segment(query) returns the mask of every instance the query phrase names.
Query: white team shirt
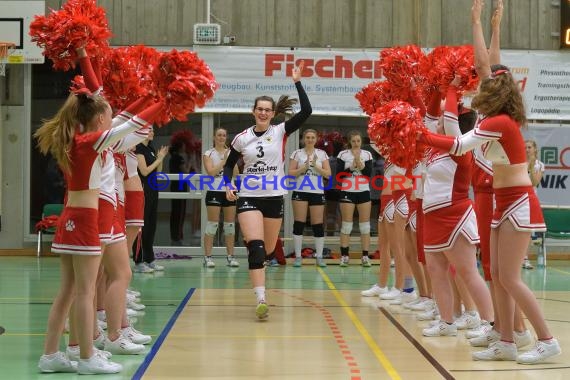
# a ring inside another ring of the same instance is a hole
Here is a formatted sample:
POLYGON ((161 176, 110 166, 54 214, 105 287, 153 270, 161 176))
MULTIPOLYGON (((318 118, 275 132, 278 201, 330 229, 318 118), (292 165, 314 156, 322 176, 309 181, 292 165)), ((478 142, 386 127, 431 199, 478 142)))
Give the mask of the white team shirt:
MULTIPOLYGON (((219 165, 223 160, 227 156, 229 149, 225 149, 224 152, 218 152, 215 148, 211 148, 203 154, 208 157, 212 160, 213 166, 219 165)), ((223 180, 223 166, 219 173, 215 174, 213 183, 206 188, 213 189, 208 191, 220 191, 225 192, 225 188, 222 184, 223 180)))
POLYGON ((544 163, 537 159, 536 159, 534 164, 533 167, 533 171, 536 173, 540 173, 540 172, 544 173, 545 171, 545 167, 544 163))
POLYGON ((284 170, 285 148, 287 136, 285 129, 285 122, 277 125, 270 125, 267 131, 259 137, 255 135, 254 130, 255 126, 249 128, 237 135, 232 142, 233 149, 240 153, 244 161, 244 167, 239 195, 243 197, 265 197, 278 196, 287 194, 284 170))
MULTIPOLYGON (((365 183, 359 182, 357 187, 356 181, 356 177, 363 175, 361 170, 349 170, 353 165, 354 160, 354 156, 351 150, 347 149, 340 152, 337 157, 345 163, 344 169, 351 172, 352 175, 344 178, 341 184, 343 191, 352 192, 361 192, 370 191, 369 180, 365 183), (347 188, 347 182, 350 182, 350 186, 347 188)), ((361 150, 360 153, 360 159, 365 165, 367 161, 372 161, 372 155, 369 151, 361 150)))
MULTIPOLYGON (((310 167, 305 173, 300 175, 296 178, 295 191, 310 193, 324 194, 324 178, 310 167)), ((311 157, 314 161, 314 166, 322 169, 324 161, 328 161, 329 158, 326 152, 320 149, 315 149, 311 157)), ((297 161, 298 167, 304 166, 307 161, 308 157, 307 153, 305 149, 298 149, 291 154, 290 159, 297 161)))
MULTIPOLYGON (((533 169, 534 173, 544 173, 545 171, 545 167, 544 163, 537 159, 536 158, 534 165, 533 164, 533 169)), ((540 183, 540 182, 534 187, 535 193, 540 183)))

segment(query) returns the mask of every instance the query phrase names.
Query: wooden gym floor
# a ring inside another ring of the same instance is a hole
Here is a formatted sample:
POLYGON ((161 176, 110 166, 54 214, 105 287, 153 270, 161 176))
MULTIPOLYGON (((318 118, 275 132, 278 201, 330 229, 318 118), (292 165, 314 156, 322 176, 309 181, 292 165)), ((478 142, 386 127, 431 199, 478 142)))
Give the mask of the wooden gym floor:
MULTIPOLYGON (((457 337, 423 338, 420 331, 427 323, 417 323, 412 312, 376 299, 362 298, 359 292, 375 282, 378 266, 362 269, 355 261, 348 269, 333 265, 320 270, 308 262, 301 269, 288 266, 267 269, 268 302, 271 308, 268 321, 257 321, 254 314, 255 298, 249 284, 246 261, 242 257, 240 269, 226 267, 224 258, 219 257, 215 269, 203 269, 201 259, 160 261, 166 266, 166 272, 155 274, 134 274, 132 286, 142 292, 142 302, 148 307, 134 327, 154 337, 145 355, 113 357, 126 368, 120 375, 105 375, 105 379, 176 379, 423 379, 570 379, 570 262, 550 260, 548 268, 523 271, 523 277, 534 291, 545 312, 549 324, 564 351, 549 363, 535 366, 524 366, 511 362, 475 362, 470 359, 472 350, 461 333, 457 337)), ((0 373, 3 379, 70 379, 79 376, 74 374, 38 374, 37 362, 42 350, 47 314, 58 285, 58 258, 0 257, 0 324, 6 331, 0 337, 0 373)))

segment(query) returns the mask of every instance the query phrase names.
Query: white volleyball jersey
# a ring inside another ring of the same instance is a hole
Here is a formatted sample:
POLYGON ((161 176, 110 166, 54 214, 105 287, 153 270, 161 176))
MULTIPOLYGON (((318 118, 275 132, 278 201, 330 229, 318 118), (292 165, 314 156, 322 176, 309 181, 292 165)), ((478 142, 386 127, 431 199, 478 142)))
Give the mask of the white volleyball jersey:
MULTIPOLYGON (((324 194, 324 178, 316 171, 310 167, 305 173, 300 175, 296 178, 295 191, 310 193, 324 194)), ((328 162, 328 156, 325 151, 316 148, 311 155, 310 161, 314 161, 314 166, 322 169, 324 160, 328 162)), ((298 167, 304 166, 307 161, 308 157, 307 153, 305 149, 298 149, 291 154, 290 159, 297 161, 298 167)))
MULTIPOLYGON (((345 163, 344 169, 352 174, 352 175, 344 178, 341 186, 343 189, 343 191, 352 192, 359 192, 370 191, 369 181, 363 182, 365 181, 359 181, 357 185, 356 177, 363 176, 361 170, 353 170, 349 169, 353 166, 354 156, 351 150, 347 149, 340 152, 337 157, 345 163), (347 181, 350 182, 350 186, 347 185, 347 181)), ((369 151, 361 150, 360 153, 360 159, 365 165, 367 161, 372 161, 372 155, 369 151)))
POLYGON ((241 178, 240 196, 247 197, 267 197, 284 195, 287 193, 284 172, 285 149, 287 137, 285 129, 285 122, 278 125, 270 125, 267 131, 258 137, 254 132, 255 126, 249 128, 237 135, 232 142, 232 148, 241 154, 244 162, 244 169, 241 178))
MULTIPOLYGON (((215 148, 211 148, 203 154, 208 157, 212 160, 213 166, 219 165, 223 160, 228 155, 229 149, 226 149, 222 152, 217 151, 215 148)), ((215 173, 213 182, 211 185, 211 191, 225 191, 225 187, 222 186, 223 180, 222 182, 223 176, 223 166, 219 173, 215 173)), ((210 185, 205 188, 210 189, 210 185)))

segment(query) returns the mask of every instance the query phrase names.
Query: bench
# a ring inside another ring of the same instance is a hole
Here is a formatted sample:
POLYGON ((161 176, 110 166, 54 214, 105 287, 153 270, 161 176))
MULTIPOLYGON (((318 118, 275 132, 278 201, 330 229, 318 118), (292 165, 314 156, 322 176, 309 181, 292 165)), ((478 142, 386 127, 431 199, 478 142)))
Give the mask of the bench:
POLYGON ((543 205, 542 209, 547 230, 543 236, 541 247, 537 256, 537 262, 539 267, 546 267, 547 239, 561 239, 565 240, 570 239, 570 206, 561 206, 543 205))

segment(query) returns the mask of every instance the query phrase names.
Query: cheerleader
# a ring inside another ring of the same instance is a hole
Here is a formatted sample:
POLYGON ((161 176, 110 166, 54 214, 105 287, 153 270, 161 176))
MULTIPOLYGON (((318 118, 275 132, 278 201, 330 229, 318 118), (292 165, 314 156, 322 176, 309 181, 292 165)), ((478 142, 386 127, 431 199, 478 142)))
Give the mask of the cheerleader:
POLYGON ((473 0, 472 18, 476 68, 481 79, 479 91, 472 101, 472 107, 485 116, 472 132, 456 137, 423 134, 419 136, 420 141, 447 151, 454 155, 462 155, 482 145, 485 157, 493 163, 493 185, 495 194, 496 208, 493 217, 491 236, 491 274, 496 283, 497 313, 501 323, 501 340, 490 345, 489 349, 474 354, 474 359, 489 360, 514 360, 522 364, 533 364, 542 362, 561 353, 559 343, 550 332, 536 298, 521 278, 520 269, 533 230, 544 231, 545 225, 540 206, 528 175, 524 141, 519 128, 526 123, 524 103, 517 85, 508 69, 501 65, 490 66, 480 19, 483 4, 481 0, 473 0), (519 355, 513 339, 513 317, 515 301, 531 323, 538 337, 535 348, 519 355))
POLYGON ((403 277, 397 275, 402 272, 396 272, 396 278, 394 286, 391 291, 388 287, 388 281, 393 251, 391 244, 390 233, 394 220, 395 209, 392 192, 393 185, 392 178, 394 174, 395 166, 390 162, 389 157, 386 157, 384 163, 384 169, 382 189, 380 197, 380 204, 378 222, 378 247, 380 254, 380 269, 378 275, 378 282, 368 289, 361 292, 361 295, 367 297, 381 296, 390 293, 395 293, 390 299, 394 299, 400 294, 399 289, 396 293, 396 288, 401 289, 403 286, 403 277))
POLYGON ((320 267, 326 267, 323 257, 324 239, 324 231, 323 220, 325 200, 324 193, 324 180, 330 178, 331 172, 328 156, 325 151, 315 148, 317 140, 317 132, 312 129, 308 129, 303 132, 304 148, 293 151, 289 163, 289 175, 296 177, 295 190, 292 195, 292 201, 294 217, 293 234, 295 253, 294 267, 302 267, 302 257, 301 257, 303 234, 307 217, 307 211, 310 210, 310 217, 315 243, 316 264, 320 267))
MULTIPOLYGON (((144 336, 129 326, 126 314, 126 292, 132 276, 129 260, 129 253, 126 243, 125 232, 124 193, 123 182, 126 162, 122 153, 148 137, 150 129, 145 128, 125 136, 103 152, 103 165, 101 173, 101 183, 99 197, 99 232, 101 241, 104 246, 102 261, 104 272, 98 292, 103 300, 98 306, 103 306, 108 335, 103 341, 102 334, 95 339, 96 344, 103 345, 104 350, 113 354, 137 354, 143 351, 144 347, 140 342, 150 342, 150 336, 144 336)), ((147 96, 139 99, 131 104, 112 119, 112 126, 129 123, 133 116, 147 107, 152 101, 152 96, 147 96)), ((80 58, 80 65, 88 86, 92 86, 94 81, 99 82, 96 90, 102 90, 102 83, 97 79, 100 75, 93 68, 84 49, 78 51, 80 58), (96 78, 90 79, 94 72, 96 78)), ((98 315, 103 314, 103 310, 98 310, 98 315)), ((90 87, 93 91, 96 87, 90 87)))
POLYGON ((304 61, 300 61, 299 66, 292 69, 292 77, 298 92, 301 110, 290 119, 277 125, 272 125, 271 120, 277 115, 291 109, 293 101, 282 95, 277 105, 271 97, 263 96, 256 98, 252 112, 255 118, 255 125, 238 134, 232 142, 229 155, 224 166, 224 179, 227 187, 226 194, 228 201, 237 201, 237 213, 242 233, 247 243, 249 272, 257 300, 256 314, 259 319, 268 318, 268 307, 266 302, 264 261, 273 257, 283 217, 283 196, 287 192, 283 185, 284 173, 284 159, 285 143, 288 136, 299 129, 312 112, 310 102, 300 82, 304 61), (231 183, 234 168, 241 154, 244 162, 243 178, 238 199, 235 189, 231 183), (270 252, 269 258, 266 253, 270 252))
POLYGON ((96 278, 101 260, 101 249, 98 228, 98 202, 101 177, 101 161, 100 154, 123 137, 145 125, 161 108, 160 103, 152 106, 136 117, 130 122, 111 129, 111 108, 102 96, 91 95, 87 89, 82 93, 70 95, 55 117, 45 122, 35 135, 38 140, 40 150, 43 154, 50 152, 56 159, 67 177, 68 193, 66 205, 60 219, 52 247, 52 251, 61 255, 61 287, 50 311, 44 353, 40 359, 38 366, 42 372, 78 372, 83 374, 120 372, 122 366, 94 353, 92 337, 94 312, 93 305, 96 278), (75 299, 75 313, 80 349, 80 359, 78 364, 70 361, 64 354, 58 351, 59 341, 70 306, 75 299))
MULTIPOLYGON (((494 319, 492 304, 489 292, 483 280, 478 274, 475 258, 475 246, 479 241, 475 215, 468 193, 471 176, 472 154, 466 154, 458 158, 434 149, 426 161, 426 178, 424 186, 424 198, 422 206, 425 214, 425 225, 430 227, 424 229, 424 246, 428 266, 431 276, 433 289, 441 316, 440 322, 423 330, 423 336, 444 336, 457 334, 457 325, 453 323, 452 300, 451 286, 447 278, 447 273, 451 264, 465 283, 483 318, 491 323, 494 319)), ((447 134, 458 135, 472 127, 472 125, 459 125, 458 120, 457 85, 461 82, 457 76, 449 87, 446 98, 446 109, 443 128, 447 134)))
POLYGON ((423 195, 423 183, 422 178, 424 167, 423 162, 419 161, 412 169, 413 186, 408 199, 409 211, 405 226, 405 258, 413 274, 418 289, 419 297, 404 304, 403 307, 416 311, 423 311, 432 309, 434 305, 431 295, 431 282, 425 268, 425 254, 423 251, 423 238, 420 234, 420 243, 422 246, 421 252, 418 248, 418 226, 417 221, 418 217, 418 207, 421 207, 423 195))
MULTIPOLYGON (((479 147, 474 150, 474 160, 472 182, 474 197, 474 207, 476 212, 478 228, 480 236, 480 243, 479 248, 481 265, 483 270, 484 279, 489 282, 489 287, 493 302, 494 310, 498 310, 497 300, 495 294, 495 283, 492 279, 491 272, 490 242, 491 228, 494 206, 493 181, 493 172, 492 163, 484 158, 483 150, 479 147)), ((465 335, 472 346, 485 347, 494 342, 500 340, 500 319, 496 318, 494 326, 484 323, 477 329, 467 331, 465 335)), ((492 64, 500 64, 500 26, 503 9, 502 1, 500 0, 491 20, 492 30, 491 42, 489 52, 489 59, 492 64)), ((514 341, 518 348, 531 344, 533 340, 530 331, 526 328, 521 309, 516 305, 514 317, 514 341)), ((528 158, 529 147, 527 142, 526 149, 528 158)))

